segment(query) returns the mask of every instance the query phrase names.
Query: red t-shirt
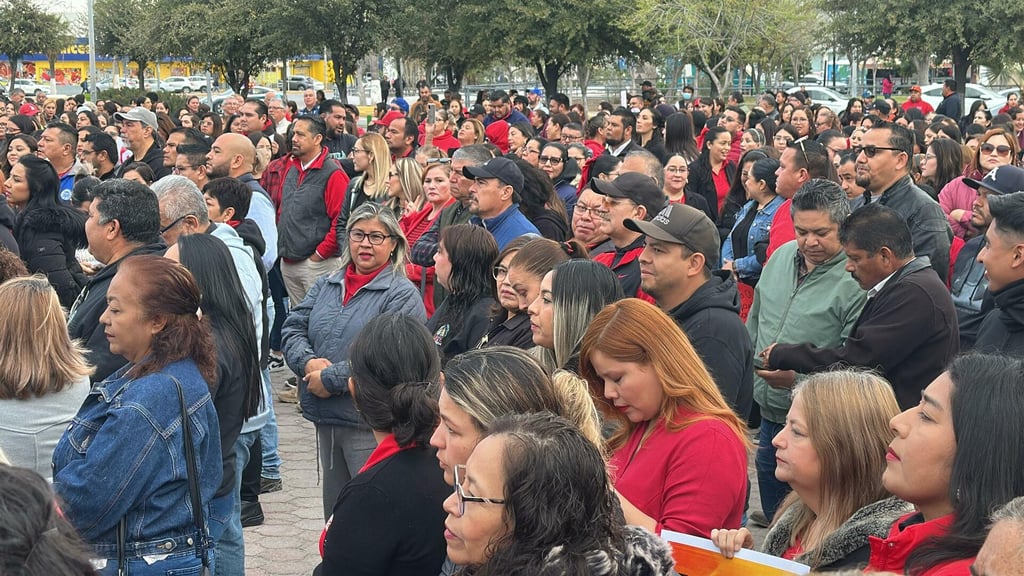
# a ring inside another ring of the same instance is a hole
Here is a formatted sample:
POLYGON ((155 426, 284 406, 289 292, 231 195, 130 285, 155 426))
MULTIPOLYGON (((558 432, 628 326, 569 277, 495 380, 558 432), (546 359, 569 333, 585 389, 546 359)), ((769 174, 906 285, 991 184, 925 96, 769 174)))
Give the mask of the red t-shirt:
POLYGON ((717 173, 712 170, 712 176, 716 191, 718 204, 718 213, 721 213, 721 211, 730 188, 730 184, 726 168, 726 165, 723 165, 721 170, 717 173))
MULTIPOLYGON (((638 425, 625 444, 615 452, 609 462, 609 468, 616 490, 645 514, 657 522, 656 532, 664 529, 709 538, 712 528, 739 529, 746 499, 747 481, 747 452, 743 442, 726 424, 717 419, 707 418, 692 423, 681 431, 667 432, 662 420, 648 424, 656 428, 637 450, 646 428, 638 425)), ((694 417, 691 412, 679 417, 694 417)))
POLYGON ((795 229, 790 211, 792 203, 791 199, 786 199, 779 207, 776 211, 771 224, 769 236, 769 245, 766 253, 768 259, 780 247, 784 244, 792 240, 796 239, 795 229))

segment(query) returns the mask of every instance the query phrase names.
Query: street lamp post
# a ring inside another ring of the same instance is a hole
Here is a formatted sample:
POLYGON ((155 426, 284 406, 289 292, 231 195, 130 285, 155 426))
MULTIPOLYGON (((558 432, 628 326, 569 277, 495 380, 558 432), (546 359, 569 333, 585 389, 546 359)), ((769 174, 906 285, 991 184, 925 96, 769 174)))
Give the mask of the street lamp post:
POLYGON ((96 102, 98 99, 97 75, 96 64, 96 45, 95 34, 94 11, 94 0, 88 0, 87 10, 88 16, 88 32, 89 54, 89 71, 88 84, 90 91, 92 101, 96 102))

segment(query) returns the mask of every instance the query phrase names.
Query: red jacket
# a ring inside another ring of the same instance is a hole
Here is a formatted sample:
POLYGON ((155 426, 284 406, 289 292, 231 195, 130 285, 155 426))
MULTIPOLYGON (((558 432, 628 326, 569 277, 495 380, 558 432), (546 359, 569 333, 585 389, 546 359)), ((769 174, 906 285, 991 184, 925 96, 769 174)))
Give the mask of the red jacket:
MULTIPOLYGON (((889 535, 884 539, 869 535, 870 559, 866 572, 885 572, 904 573, 904 565, 911 552, 930 538, 945 535, 953 519, 952 514, 930 521, 923 521, 923 517, 916 511, 900 518, 892 525, 889 535)), ((970 576, 969 566, 974 562, 974 557, 945 563, 925 571, 921 576, 970 576)))

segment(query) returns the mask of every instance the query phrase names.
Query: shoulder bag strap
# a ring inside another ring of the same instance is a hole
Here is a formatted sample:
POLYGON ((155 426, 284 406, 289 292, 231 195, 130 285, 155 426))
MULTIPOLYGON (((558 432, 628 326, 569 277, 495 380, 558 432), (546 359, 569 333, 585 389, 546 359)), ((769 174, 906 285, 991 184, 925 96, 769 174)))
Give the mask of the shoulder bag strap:
POLYGON ((187 464, 187 472, 190 496, 193 510, 193 517, 198 534, 197 553, 201 558, 204 569, 202 574, 209 574, 209 566, 207 538, 197 472, 189 416, 182 386, 180 382, 172 376, 172 379, 175 383, 180 404, 182 419, 182 430, 184 441, 185 456, 187 464))

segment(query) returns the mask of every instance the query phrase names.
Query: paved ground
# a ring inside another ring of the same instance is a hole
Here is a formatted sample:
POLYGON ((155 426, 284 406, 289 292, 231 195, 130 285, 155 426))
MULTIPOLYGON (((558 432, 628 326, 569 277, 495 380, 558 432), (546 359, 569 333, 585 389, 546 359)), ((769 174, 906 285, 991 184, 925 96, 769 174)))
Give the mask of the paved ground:
MULTIPOLYGON (((320 487, 318 483, 314 427, 297 412, 294 404, 284 404, 274 399, 279 428, 279 450, 283 461, 282 472, 284 491, 261 495, 261 502, 266 519, 263 525, 245 529, 246 561, 246 576, 278 576, 309 575, 319 562, 318 543, 323 526, 320 487)), ((275 393, 280 390, 285 379, 291 375, 285 368, 271 372, 275 393)), ((758 509, 757 485, 754 480, 751 498, 751 509, 758 509)), ((760 544, 766 531, 754 528, 755 541, 760 544)), ((751 467, 750 478, 755 478, 751 467)))

